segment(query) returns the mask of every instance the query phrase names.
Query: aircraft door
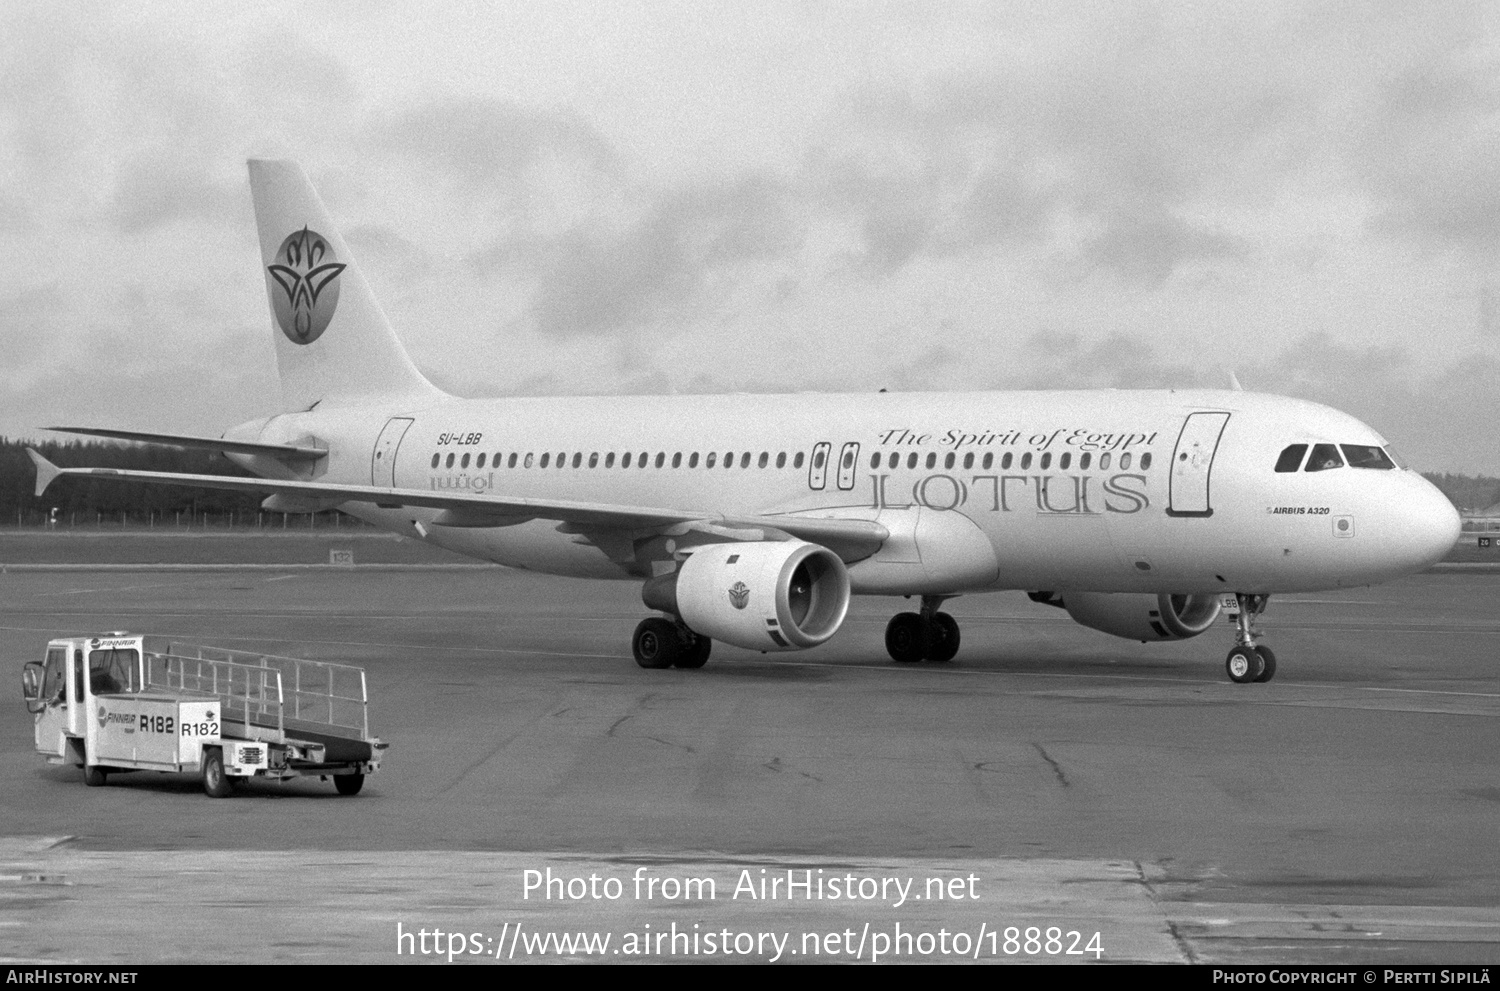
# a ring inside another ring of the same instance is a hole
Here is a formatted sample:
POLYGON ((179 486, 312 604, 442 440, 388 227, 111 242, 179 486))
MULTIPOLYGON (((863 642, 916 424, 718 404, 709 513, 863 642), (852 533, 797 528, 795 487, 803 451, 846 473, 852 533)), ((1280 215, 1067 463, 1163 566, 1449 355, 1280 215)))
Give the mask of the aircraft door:
POLYGON ((838 489, 844 491, 850 490, 854 487, 857 469, 858 454, 860 446, 859 442, 850 442, 843 445, 838 466, 837 485, 838 489))
POLYGON ((814 490, 823 490, 826 484, 827 462, 831 446, 830 442, 819 442, 814 448, 810 461, 808 483, 810 488, 814 490))
POLYGON ((1169 495, 1167 515, 1175 517, 1211 517, 1210 487, 1212 463, 1223 430, 1231 414, 1224 412, 1199 412, 1189 414, 1183 426, 1173 453, 1169 478, 1169 495))
POLYGON ((38 692, 34 737, 36 748, 41 752, 60 755, 62 737, 66 728, 69 709, 66 689, 67 673, 67 647, 49 647, 38 692))
POLYGON ((409 418, 390 418, 376 442, 372 456, 372 467, 371 484, 377 486, 395 488, 395 463, 397 450, 405 433, 415 420, 409 418))

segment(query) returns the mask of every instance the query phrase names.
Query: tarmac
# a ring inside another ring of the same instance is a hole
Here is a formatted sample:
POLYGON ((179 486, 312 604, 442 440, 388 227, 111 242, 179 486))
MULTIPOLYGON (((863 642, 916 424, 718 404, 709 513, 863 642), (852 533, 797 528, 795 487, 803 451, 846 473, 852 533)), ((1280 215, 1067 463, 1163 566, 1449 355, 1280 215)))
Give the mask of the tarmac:
POLYGON ((121 629, 366 666, 373 728, 391 750, 360 796, 338 797, 330 782, 248 783, 231 799, 211 800, 191 778, 140 772, 85 789, 78 769, 47 766, 33 751, 30 719, 17 697, 0 716, 0 959, 11 962, 482 962, 724 960, 1476 964, 1500 962, 1500 664, 1500 575, 1490 570, 1427 574, 1371 589, 1275 598, 1261 625, 1280 662, 1273 683, 1234 686, 1223 673, 1231 626, 1179 644, 1135 644, 1091 632, 1016 592, 962 598, 947 605, 963 627, 963 646, 952 664, 897 666, 884 657, 883 626, 902 601, 858 598, 833 642, 802 654, 767 656, 718 645, 701 671, 643 671, 630 659, 629 634, 645 612, 634 584, 569 581, 495 568, 311 567, 264 560, 256 568, 184 570, 142 565, 0 572, 0 647, 13 670, 41 656, 48 637, 121 629))

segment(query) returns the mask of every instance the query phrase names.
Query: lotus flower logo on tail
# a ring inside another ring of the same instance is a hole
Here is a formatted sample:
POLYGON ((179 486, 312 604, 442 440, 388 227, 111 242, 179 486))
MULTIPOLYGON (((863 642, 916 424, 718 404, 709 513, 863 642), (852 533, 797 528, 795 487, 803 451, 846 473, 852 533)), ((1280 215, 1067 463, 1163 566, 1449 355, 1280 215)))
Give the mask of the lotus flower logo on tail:
POLYGON ((317 339, 329 324, 337 305, 339 293, 339 276, 347 266, 337 261, 332 247, 323 236, 305 227, 285 238, 277 253, 275 263, 267 267, 267 272, 280 289, 271 292, 273 309, 278 323, 284 334, 296 344, 308 344, 317 339))
POLYGON ((747 606, 750 594, 750 589, 742 582, 736 582, 728 591, 729 598, 732 605, 737 609, 743 609, 747 606))

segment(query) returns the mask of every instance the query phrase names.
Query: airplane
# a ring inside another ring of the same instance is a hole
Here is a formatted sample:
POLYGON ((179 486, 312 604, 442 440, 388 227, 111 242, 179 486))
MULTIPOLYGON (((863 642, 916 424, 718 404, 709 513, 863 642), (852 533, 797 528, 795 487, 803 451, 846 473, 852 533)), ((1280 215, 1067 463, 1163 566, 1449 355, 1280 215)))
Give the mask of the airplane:
POLYGON ((437 389, 414 367, 310 180, 294 161, 250 160, 249 171, 282 394, 281 411, 211 437, 86 427, 48 427, 72 433, 219 451, 256 478, 54 466, 34 450, 38 496, 59 476, 267 493, 264 508, 286 512, 341 511, 366 522, 474 558, 551 574, 636 581, 649 611, 631 638, 634 657, 643 668, 702 668, 715 640, 766 653, 816 648, 838 633, 853 594, 914 598, 921 604, 891 618, 884 641, 894 662, 950 662, 960 649, 960 625, 940 606, 956 596, 1013 589, 1100 632, 1147 643, 1200 636, 1226 614, 1236 628, 1225 671, 1234 683, 1269 682, 1277 662, 1255 624, 1270 596, 1377 584, 1419 571, 1444 557, 1460 533, 1458 514, 1442 492, 1394 459, 1384 438, 1354 417, 1313 402, 1236 390, 1126 390, 844 394, 458 398, 437 389))

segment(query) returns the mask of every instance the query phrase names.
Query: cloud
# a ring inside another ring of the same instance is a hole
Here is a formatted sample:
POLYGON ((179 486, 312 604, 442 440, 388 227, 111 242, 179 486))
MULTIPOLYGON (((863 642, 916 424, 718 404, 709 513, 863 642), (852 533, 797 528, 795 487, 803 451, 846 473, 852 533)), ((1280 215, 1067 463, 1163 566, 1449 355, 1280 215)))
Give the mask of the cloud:
POLYGON ((786 262, 797 255, 806 236, 806 221, 797 213, 795 195, 782 183, 766 175, 749 175, 719 182, 687 182, 655 193, 638 217, 617 224, 608 216, 574 227, 548 243, 532 245, 548 261, 538 276, 528 314, 537 330, 550 337, 598 334, 649 324, 673 325, 701 312, 712 302, 705 295, 715 275, 750 264, 786 262))
POLYGON ((133 157, 121 166, 112 193, 114 222, 123 234, 136 234, 181 221, 197 221, 213 224, 226 224, 240 218, 244 196, 243 179, 229 180, 222 177, 222 161, 215 168, 203 161, 188 159, 176 150, 154 150, 133 157))
POLYGON ((479 97, 435 100, 372 116, 366 127, 375 145, 419 162, 465 196, 498 196, 523 200, 531 169, 543 166, 584 169, 608 176, 619 167, 611 145, 593 125, 572 111, 541 111, 508 101, 479 97))

